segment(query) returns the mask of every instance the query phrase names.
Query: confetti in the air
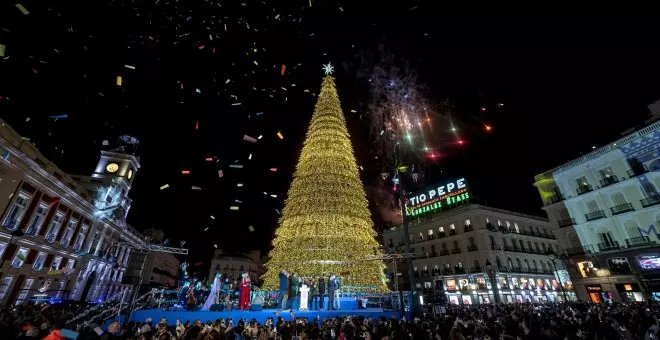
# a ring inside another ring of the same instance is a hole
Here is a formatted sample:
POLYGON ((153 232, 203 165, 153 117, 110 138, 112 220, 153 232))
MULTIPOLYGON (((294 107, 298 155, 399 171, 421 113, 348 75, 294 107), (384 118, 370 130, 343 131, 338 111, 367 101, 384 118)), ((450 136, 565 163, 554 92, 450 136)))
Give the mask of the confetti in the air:
POLYGON ((250 232, 254 232, 255 230, 255 229, 251 224, 248 229, 249 229, 250 232))
POLYGON ((164 190, 170 187, 169 184, 164 184, 166 185, 162 185, 160 188, 160 190, 164 190))
POLYGON ((237 187, 243 187, 243 183, 237 183, 237 187))
POLYGON ((103 146, 109 146, 109 141, 107 140, 103 140, 102 143, 103 146))
POLYGON ((270 168, 269 171, 273 172, 277 172, 278 169, 276 168, 270 168))
POLYGON ((213 157, 206 157, 205 160, 206 161, 210 162, 213 161, 213 157))
POLYGON ((224 170, 218 170, 218 177, 221 178, 224 176, 223 171, 224 170))
POLYGON ((183 170, 180 172, 184 175, 188 175, 190 174, 190 170, 183 170))
POLYGON ((127 65, 123 65, 127 68, 133 70, 135 70, 135 66, 127 65))
POLYGON ((248 160, 251 160, 252 159, 252 155, 251 152, 248 156, 248 160))
POLYGON ((22 4, 18 3, 16 3, 15 6, 25 15, 29 15, 30 13, 22 4))
POLYGON ((284 137, 281 132, 278 131, 277 134, 277 136, 281 139, 285 138, 284 137))
POLYGON ((243 140, 249 142, 254 143, 258 142, 256 141, 258 140, 250 136, 246 135, 244 135, 243 138, 243 140))
POLYGON ((239 207, 237 206, 230 206, 230 210, 237 211, 235 210, 239 210, 239 207))
POLYGON ((123 80, 122 76, 117 76, 116 79, 116 85, 118 86, 122 86, 123 82, 123 80))
POLYGON ((201 191, 202 189, 201 187, 197 186, 191 186, 191 189, 197 191, 201 191))
POLYGON ((281 75, 283 76, 285 73, 286 69, 286 65, 284 64, 282 64, 281 69, 281 75))
POLYGON ((214 220, 215 220, 215 217, 212 215, 210 215, 210 218, 214 220))
POLYGON ((232 164, 228 166, 231 168, 242 169, 243 167, 243 165, 237 164, 232 164))
POLYGON ((0 57, 5 57, 5 53, 6 47, 4 44, 0 44, 0 57))
POLYGON ((259 140, 263 138, 263 135, 259 135, 257 139, 259 139, 259 140))

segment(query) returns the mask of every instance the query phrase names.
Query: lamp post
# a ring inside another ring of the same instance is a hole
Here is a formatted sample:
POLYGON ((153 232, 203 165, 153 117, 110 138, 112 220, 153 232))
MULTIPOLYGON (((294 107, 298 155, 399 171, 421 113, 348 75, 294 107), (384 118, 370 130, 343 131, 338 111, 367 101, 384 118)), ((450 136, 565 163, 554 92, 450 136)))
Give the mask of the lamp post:
POLYGON ((494 271, 492 265, 488 259, 486 263, 485 267, 489 277, 489 281, 491 282, 491 287, 494 293, 495 302, 498 303, 500 302, 499 291, 496 284, 494 271))
MULTIPOLYGON (((567 302, 564 289, 563 288, 563 284, 559 275, 556 276, 559 282, 560 289, 564 301, 562 302, 567 302)), ((557 272, 557 269, 555 263, 556 255, 555 257, 554 253, 550 253, 549 255, 548 253, 548 257, 551 261, 554 271, 555 272, 557 272)))

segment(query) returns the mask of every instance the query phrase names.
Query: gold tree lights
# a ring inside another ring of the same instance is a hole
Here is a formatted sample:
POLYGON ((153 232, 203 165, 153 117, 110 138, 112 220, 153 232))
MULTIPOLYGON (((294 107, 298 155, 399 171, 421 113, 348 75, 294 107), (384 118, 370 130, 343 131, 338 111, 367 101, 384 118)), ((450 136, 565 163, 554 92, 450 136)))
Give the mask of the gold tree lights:
POLYGON ((270 259, 266 264, 267 270, 263 277, 266 288, 275 288, 279 285, 278 275, 280 271, 285 270, 304 276, 328 276, 330 272, 340 277, 343 285, 359 291, 386 291, 384 271, 385 267, 381 260, 368 260, 374 257, 374 250, 378 247, 365 194, 359 174, 344 116, 341 109, 333 77, 328 75, 324 78, 318 100, 311 120, 302 151, 273 243, 274 249, 269 253, 270 259))

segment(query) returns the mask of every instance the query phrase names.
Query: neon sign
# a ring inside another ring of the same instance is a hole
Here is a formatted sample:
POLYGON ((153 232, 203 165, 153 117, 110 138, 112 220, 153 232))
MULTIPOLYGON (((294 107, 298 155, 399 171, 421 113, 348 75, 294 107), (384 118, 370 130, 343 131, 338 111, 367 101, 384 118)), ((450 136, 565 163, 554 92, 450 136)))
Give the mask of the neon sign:
POLYGON ((440 186, 432 188, 423 193, 415 195, 409 198, 408 204, 406 204, 406 214, 409 216, 416 216, 428 212, 435 211, 454 204, 467 201, 470 197, 465 179, 462 178, 455 181, 452 181, 440 186))

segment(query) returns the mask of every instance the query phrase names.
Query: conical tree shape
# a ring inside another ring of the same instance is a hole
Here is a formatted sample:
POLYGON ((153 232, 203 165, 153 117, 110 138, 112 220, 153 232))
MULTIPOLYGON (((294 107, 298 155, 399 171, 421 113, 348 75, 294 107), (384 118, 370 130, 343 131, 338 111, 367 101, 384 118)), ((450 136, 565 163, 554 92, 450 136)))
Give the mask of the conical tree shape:
POLYGON ((376 240, 368 205, 360 178, 344 116, 341 109, 333 77, 325 76, 320 93, 283 211, 273 244, 274 248, 269 254, 270 259, 266 264, 267 270, 263 277, 266 288, 276 288, 279 284, 278 275, 283 269, 305 277, 328 276, 331 272, 340 277, 342 284, 358 291, 386 291, 384 266, 381 260, 368 260, 374 256, 374 249, 380 246, 376 240))

